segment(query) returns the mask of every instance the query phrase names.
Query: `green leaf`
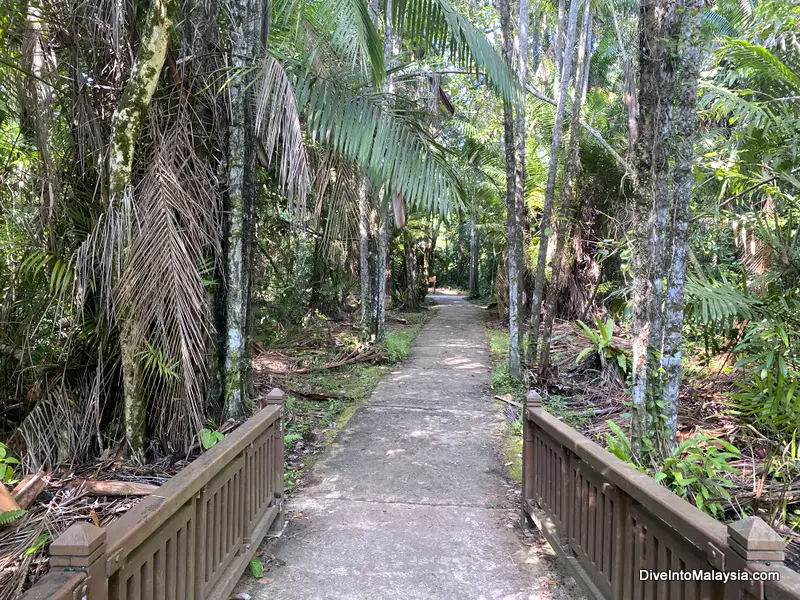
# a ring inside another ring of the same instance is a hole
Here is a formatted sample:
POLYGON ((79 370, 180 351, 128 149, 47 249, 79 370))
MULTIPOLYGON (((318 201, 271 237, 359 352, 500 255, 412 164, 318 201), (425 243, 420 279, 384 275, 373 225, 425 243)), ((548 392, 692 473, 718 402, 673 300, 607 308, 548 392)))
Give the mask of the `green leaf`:
POLYGON ((251 573, 255 579, 261 579, 264 575, 264 567, 263 563, 259 557, 253 556, 250 560, 249 565, 251 573))
POLYGON ((41 534, 36 540, 30 547, 25 550, 24 556, 29 556, 35 553, 44 546, 44 544, 48 541, 49 537, 47 534, 41 534))
POLYGON ((224 438, 224 435, 218 431, 205 428, 199 431, 199 436, 202 447, 207 450, 211 448, 224 438))
POLYGON ((585 348, 580 352, 576 358, 576 364, 578 364, 587 356, 595 350, 593 347, 588 347, 586 348, 585 348))
POLYGON ((0 511, 0 526, 9 524, 17 520, 23 516, 27 511, 24 509, 15 509, 17 510, 0 511))

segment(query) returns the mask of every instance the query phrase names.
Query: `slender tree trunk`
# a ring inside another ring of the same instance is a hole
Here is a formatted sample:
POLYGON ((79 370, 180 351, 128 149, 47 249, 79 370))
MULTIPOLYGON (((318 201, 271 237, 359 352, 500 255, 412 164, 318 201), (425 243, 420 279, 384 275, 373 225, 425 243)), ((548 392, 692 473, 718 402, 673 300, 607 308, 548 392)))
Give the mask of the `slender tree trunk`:
MULTIPOLYGON (((384 207, 384 195, 390 191, 385 188, 381 188, 376 197, 376 209, 377 224, 375 270, 373 281, 375 287, 372 291, 375 303, 373 314, 372 330, 376 341, 382 341, 385 337, 385 320, 387 300, 387 272, 389 248, 388 231, 388 204, 384 207)), ((396 40, 391 26, 392 0, 386 0, 384 20, 384 55, 387 66, 396 52, 396 40)), ((394 91, 394 79, 391 75, 386 78, 385 87, 390 97, 394 91)))
POLYGON ((407 294, 407 306, 415 311, 419 306, 419 288, 418 271, 417 250, 414 238, 408 227, 403 230, 403 240, 407 294))
POLYGON ((675 87, 675 42, 678 38, 676 28, 678 21, 675 0, 664 1, 646 0, 640 4, 640 39, 639 53, 640 77, 638 126, 639 138, 636 145, 637 186, 634 195, 633 249, 631 262, 634 281, 633 312, 633 367, 631 439, 634 456, 643 462, 657 445, 656 435, 659 417, 661 350, 663 338, 663 312, 665 261, 665 232, 668 210, 669 157, 675 87))
POLYGON ((611 13, 622 61, 623 69, 623 89, 628 121, 628 158, 629 160, 638 136, 638 96, 634 74, 634 69, 631 57, 626 48, 626 44, 618 20, 617 10, 612 6, 611 13))
POLYGON ((678 420, 679 389, 681 376, 682 330, 684 318, 684 298, 688 240, 689 209, 693 178, 692 167, 696 129, 696 116, 698 77, 701 62, 699 0, 688 0, 685 4, 681 49, 681 61, 682 65, 678 98, 676 121, 677 140, 673 173, 672 259, 670 264, 665 302, 664 343, 662 358, 662 368, 664 375, 663 397, 665 418, 664 434, 666 446, 663 450, 670 452, 675 448, 678 420))
POLYGON ((377 265, 376 269, 377 303, 377 320, 375 329, 377 341, 384 341, 386 332, 387 289, 387 276, 389 249, 388 226, 388 214, 384 214, 380 210, 380 222, 378 230, 377 243, 377 265))
POLYGON ((587 91, 590 56, 592 21, 590 1, 585 3, 576 69, 575 84, 575 97, 572 108, 568 147, 562 191, 563 204, 562 221, 558 227, 556 247, 551 269, 551 285, 548 293, 549 297, 542 337, 542 345, 538 368, 540 376, 544 376, 549 366, 550 342, 565 263, 566 242, 569 238, 576 212, 579 205, 578 198, 577 181, 580 165, 580 130, 579 125, 581 108, 587 91))
POLYGON ((564 35, 566 21, 565 17, 566 13, 566 4, 565 0, 559 0, 558 3, 557 16, 558 20, 553 47, 554 49, 555 64, 558 71, 562 72, 562 64, 563 48, 562 43, 564 35))
MULTIPOLYGON (((56 216, 58 189, 59 183, 53 158, 50 149, 51 137, 53 133, 53 88, 50 83, 55 69, 55 56, 45 48, 45 29, 41 17, 41 9, 35 6, 27 6, 27 24, 23 41, 23 55, 29 59, 26 65, 29 73, 24 79, 26 96, 25 103, 30 109, 26 112, 33 126, 34 142, 39 152, 44 186, 40 216, 41 234, 43 238, 47 235, 47 225, 56 216)), ((51 238, 48 245, 52 251, 56 251, 51 238)))
POLYGON ((535 5, 532 25, 531 48, 532 52, 530 73, 532 77, 535 77, 541 61, 542 45, 541 41, 542 39, 542 11, 540 6, 535 5))
MULTIPOLYGON (((128 83, 112 118, 109 158, 109 189, 112 205, 119 206, 130 201, 125 197, 132 194, 132 170, 136 142, 159 79, 166 55, 174 8, 170 0, 155 0, 150 6, 142 38, 128 83)), ((118 329, 123 375, 123 393, 126 439, 135 456, 142 452, 146 438, 146 402, 141 385, 142 367, 138 354, 139 342, 136 330, 136 317, 121 306, 118 329)))
POLYGON ((540 227, 540 238, 531 304, 530 335, 529 343, 534 357, 537 351, 542 300, 545 282, 545 272, 549 239, 551 232, 551 219, 555 197, 555 189, 562 135, 564 115, 569 99, 568 92, 572 69, 572 50, 575 40, 580 0, 571 0, 566 33, 560 80, 559 94, 550 153, 550 160, 540 227))
POLYGON ((227 331, 225 359, 225 419, 244 419, 248 412, 249 375, 251 368, 249 318, 252 270, 253 208, 256 193, 254 174, 256 163, 252 90, 252 71, 249 67, 254 64, 260 45, 262 16, 258 0, 231 0, 227 6, 230 13, 230 52, 229 63, 234 74, 227 87, 230 106, 227 177, 227 203, 224 233, 226 238, 226 315, 227 331))
POLYGON ((369 337, 371 329, 371 289, 370 266, 370 233, 369 204, 367 196, 367 186, 366 181, 362 179, 359 186, 359 197, 358 201, 359 211, 359 268, 361 287, 361 324, 362 334, 365 339, 369 337))
POLYGON ((470 221, 470 253, 469 276, 469 288, 470 296, 474 298, 479 296, 479 264, 480 250, 477 226, 477 217, 474 215, 470 221))
MULTIPOLYGON (((511 378, 522 379, 521 357, 520 296, 521 265, 519 260, 521 253, 518 243, 521 238, 519 231, 521 225, 518 221, 518 212, 516 208, 516 173, 515 128, 512 104, 504 100, 503 110, 504 128, 504 140, 506 164, 507 242, 508 251, 509 313, 509 370, 511 378)), ((503 42, 503 55, 510 67, 513 62, 513 44, 511 28, 510 0, 500 0, 500 19, 503 42)))
POLYGON ((377 341, 379 316, 379 289, 381 282, 379 277, 378 256, 378 236, 377 232, 379 227, 378 223, 380 218, 379 210, 375 207, 380 205, 380 201, 376 198, 379 193, 372 185, 372 191, 371 189, 373 199, 369 204, 369 226, 371 234, 371 238, 369 242, 369 262, 370 284, 370 341, 374 342, 377 341))
MULTIPOLYGON (((531 358, 529 348, 524 342, 525 336, 524 318, 525 298, 524 294, 526 277, 528 270, 525 258, 524 243, 525 237, 524 232, 527 228, 527 219, 525 198, 526 180, 526 143, 527 139, 526 130, 526 95, 523 91, 521 102, 517 109, 515 127, 515 196, 514 209, 516 213, 515 222, 514 242, 516 269, 519 280, 517 284, 519 298, 516 301, 519 307, 519 342, 522 358, 528 363, 531 358)), ((517 75, 521 90, 526 89, 528 70, 528 44, 529 0, 519 0, 519 18, 517 68, 517 75)))

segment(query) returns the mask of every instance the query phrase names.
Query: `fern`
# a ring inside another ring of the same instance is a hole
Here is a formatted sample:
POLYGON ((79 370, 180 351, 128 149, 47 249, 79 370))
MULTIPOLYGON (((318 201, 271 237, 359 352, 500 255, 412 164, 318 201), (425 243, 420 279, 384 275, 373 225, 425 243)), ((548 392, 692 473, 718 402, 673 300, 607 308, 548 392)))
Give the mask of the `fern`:
POLYGON ((0 511, 0 526, 4 526, 12 523, 20 519, 27 511, 24 509, 15 509, 17 510, 0 511))

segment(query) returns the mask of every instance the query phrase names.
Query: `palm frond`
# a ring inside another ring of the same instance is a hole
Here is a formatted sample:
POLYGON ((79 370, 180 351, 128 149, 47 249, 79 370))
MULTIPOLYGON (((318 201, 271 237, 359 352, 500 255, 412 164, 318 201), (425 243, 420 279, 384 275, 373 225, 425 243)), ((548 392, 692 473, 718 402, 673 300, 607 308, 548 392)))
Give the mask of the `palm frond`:
POLYGON ((379 85, 385 75, 383 43, 371 18, 367 4, 365 0, 330 0, 322 3, 325 14, 321 16, 328 22, 336 24, 332 39, 345 50, 345 54, 352 57, 361 56, 367 58, 372 70, 375 86, 379 85))
POLYGON ((199 270, 207 256, 217 254, 220 236, 213 197, 207 190, 214 188, 213 173, 193 155, 193 134, 188 119, 180 118, 162 134, 157 123, 151 123, 149 129, 154 146, 148 166, 136 190, 139 210, 136 229, 119 284, 120 308, 133 323, 135 342, 145 360, 144 379, 151 405, 148 413, 156 421, 150 425, 159 439, 166 440, 175 447, 187 447, 205 421, 204 405, 210 331, 207 291, 199 270))
POLYGON ((375 181, 388 185, 390 193, 402 193, 412 207, 444 212, 460 203, 462 192, 458 177, 445 159, 444 150, 428 137, 418 123, 386 108, 386 104, 378 94, 363 92, 358 94, 346 87, 314 77, 308 77, 295 88, 299 96, 297 107, 307 115, 306 130, 314 142, 327 146, 367 170, 375 181))
POLYGON ((268 166, 278 154, 277 175, 282 191, 297 207, 304 207, 310 184, 310 176, 300 119, 292 85, 282 65, 267 53, 263 60, 259 75, 256 96, 256 107, 255 124, 256 134, 262 141, 268 166))
MULTIPOLYGON (((391 5, 391 12, 388 16, 396 32, 421 51, 429 50, 440 55, 447 53, 450 60, 455 64, 472 71, 482 70, 491 84, 503 99, 517 104, 521 97, 520 89, 513 74, 497 50, 482 32, 477 29, 471 22, 445 0, 392 0, 391 5)), ((384 11, 388 3, 384 0, 384 11)))
POLYGON ((763 85, 767 86, 775 94, 783 96, 795 96, 800 95, 800 75, 768 49, 763 46, 741 39, 731 39, 720 51, 720 55, 730 60, 738 70, 744 71, 747 77, 755 78, 763 85))
POLYGON ((760 301, 751 295, 743 291, 726 281, 712 280, 701 281, 691 276, 687 276, 685 287, 687 302, 695 319, 707 324, 738 318, 752 319, 760 301))

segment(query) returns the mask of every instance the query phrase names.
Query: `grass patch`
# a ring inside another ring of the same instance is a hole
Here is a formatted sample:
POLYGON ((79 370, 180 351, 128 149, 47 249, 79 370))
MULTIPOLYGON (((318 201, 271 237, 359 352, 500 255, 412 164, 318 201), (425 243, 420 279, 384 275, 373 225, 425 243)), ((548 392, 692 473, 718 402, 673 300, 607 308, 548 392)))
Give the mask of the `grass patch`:
POLYGON ((521 456, 523 449, 523 442, 522 435, 516 431, 516 426, 517 421, 506 429, 501 448, 502 453, 508 475, 518 483, 522 483, 522 461, 521 456))
POLYGON ((496 395, 503 395, 510 394, 516 397, 522 397, 525 392, 524 383, 510 377, 508 356, 510 340, 508 332, 502 330, 487 328, 486 333, 492 354, 493 368, 490 377, 490 384, 496 395))

